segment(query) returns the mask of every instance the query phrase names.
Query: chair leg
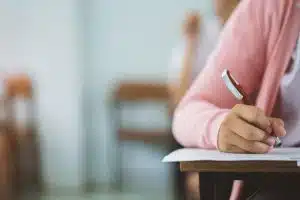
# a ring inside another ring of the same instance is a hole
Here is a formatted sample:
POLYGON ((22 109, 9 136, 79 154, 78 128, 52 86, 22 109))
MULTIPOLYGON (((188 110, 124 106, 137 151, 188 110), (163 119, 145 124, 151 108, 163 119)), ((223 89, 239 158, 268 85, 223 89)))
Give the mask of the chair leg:
POLYGON ((121 127, 121 120, 120 111, 121 107, 119 102, 114 102, 112 115, 113 117, 113 121, 112 119, 114 126, 115 138, 117 142, 117 145, 116 150, 117 148, 116 157, 116 169, 117 173, 116 182, 116 189, 120 191, 124 190, 123 189, 123 171, 122 163, 123 159, 122 152, 122 143, 119 138, 119 130, 121 127))
POLYGON ((0 185, 1 185, 0 189, 0 193, 1 199, 6 200, 11 200, 16 199, 16 192, 14 186, 14 169, 13 156, 11 146, 11 144, 8 136, 7 133, 2 134, 4 133, 1 132, 0 141, 0 161, 1 159, 0 166, 1 167, 0 174, 0 185))
POLYGON ((118 153, 117 166, 119 170, 119 174, 118 177, 119 175, 117 182, 118 180, 118 188, 120 191, 121 193, 123 190, 123 167, 122 163, 123 159, 121 158, 123 158, 122 153, 122 144, 123 143, 119 142, 118 147, 119 150, 118 153))
POLYGON ((185 199, 184 180, 184 173, 180 172, 179 167, 179 166, 180 165, 176 164, 173 169, 174 171, 174 180, 175 178, 174 182, 173 187, 174 185, 173 192, 174 190, 175 199, 178 200, 185 199))

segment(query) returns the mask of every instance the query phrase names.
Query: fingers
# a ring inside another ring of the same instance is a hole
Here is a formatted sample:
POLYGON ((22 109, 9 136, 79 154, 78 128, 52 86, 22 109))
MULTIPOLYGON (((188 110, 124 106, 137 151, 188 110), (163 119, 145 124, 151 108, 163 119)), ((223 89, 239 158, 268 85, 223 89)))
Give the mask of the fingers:
POLYGON ((242 105, 238 104, 233 108, 233 112, 235 112, 237 116, 251 124, 252 124, 261 129, 267 132, 267 133, 271 133, 272 131, 272 125, 269 118, 266 116, 262 110, 256 107, 252 106, 242 105))
POLYGON ((254 106, 240 105, 236 105, 231 111, 225 118, 222 123, 219 130, 218 139, 218 148, 220 151, 229 152, 240 153, 244 152, 251 153, 265 153, 270 151, 275 144, 275 136, 280 137, 284 136, 286 132, 284 128, 284 123, 281 119, 267 117, 262 110, 259 109, 254 106))
POLYGON ((241 152, 250 153, 265 153, 269 151, 272 147, 272 146, 267 144, 260 141, 247 140, 229 129, 230 128, 224 128, 222 138, 220 138, 219 142, 219 146, 218 146, 220 151, 226 152, 243 153, 241 152))
POLYGON ((253 141, 247 140, 236 134, 232 134, 232 139, 231 137, 232 144, 247 152, 252 153, 267 153, 271 148, 270 146, 262 142, 258 141, 253 141))
POLYGON ((198 23, 200 19, 200 15, 199 12, 195 11, 190 11, 192 12, 188 12, 186 17, 186 21, 192 23, 198 23))
POLYGON ((187 36, 191 37, 192 35, 194 38, 199 31, 200 26, 199 28, 200 20, 201 22, 200 16, 198 12, 189 12, 187 16, 184 23, 184 33, 188 35, 187 36))
POLYGON ((283 120, 276 118, 270 118, 270 120, 271 122, 274 135, 278 137, 282 137, 286 135, 286 131, 284 127, 284 123, 283 120))
MULTIPOLYGON (((237 117, 236 118, 235 123, 231 126, 231 130, 243 138, 247 140, 254 141, 260 141, 272 146, 275 144, 275 139, 269 135, 269 134, 262 130, 248 123, 237 117)), ((234 115, 233 117, 235 117, 234 115)))

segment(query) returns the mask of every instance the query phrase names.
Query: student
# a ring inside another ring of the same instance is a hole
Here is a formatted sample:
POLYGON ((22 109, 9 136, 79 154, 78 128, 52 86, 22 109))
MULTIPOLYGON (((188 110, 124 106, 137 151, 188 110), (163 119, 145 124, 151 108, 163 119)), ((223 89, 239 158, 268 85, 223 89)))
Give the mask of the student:
MULTIPOLYGON (((201 16, 196 12, 192 12, 188 14, 183 25, 183 43, 178 47, 173 50, 169 73, 169 89, 172 103, 174 106, 177 104, 188 89, 191 83, 201 71, 204 66, 207 59, 212 50, 213 50, 222 27, 225 23, 238 2, 238 0, 213 0, 213 3, 216 17, 208 19, 206 16, 201 16)), ((186 177, 187 199, 199 199, 199 179, 197 173, 188 173, 186 177)))
POLYGON ((173 49, 170 66, 169 67, 169 89, 173 104, 175 105, 178 103, 189 87, 191 83, 200 72, 205 65, 207 58, 216 45, 216 42, 223 25, 226 22, 232 11, 236 6, 239 0, 213 0, 214 8, 216 16, 213 18, 209 18, 205 16, 201 16, 196 12, 192 12, 188 14, 183 25, 183 41, 178 47, 173 49))
MULTIPOLYGON (((300 96, 297 88, 300 83, 300 46, 298 45, 300 29, 300 2, 296 0, 243 0, 236 9, 224 28, 218 44, 208 60, 205 67, 181 101, 174 114, 173 131, 175 137, 179 143, 186 147, 194 147, 212 149, 218 149, 225 152, 246 153, 266 153, 272 149, 275 141, 271 134, 281 137, 284 147, 300 145, 300 96), (228 90, 221 79, 221 74, 225 68, 229 69, 248 94, 254 97, 255 106, 241 105, 228 90)), ((257 189, 255 193, 243 194, 253 196, 249 199, 293 199, 300 196, 299 181, 297 184, 291 184, 287 181, 276 182, 264 187, 259 186, 260 180, 256 184, 257 189)), ((240 190, 236 191, 234 188, 231 199, 239 199, 240 190)))

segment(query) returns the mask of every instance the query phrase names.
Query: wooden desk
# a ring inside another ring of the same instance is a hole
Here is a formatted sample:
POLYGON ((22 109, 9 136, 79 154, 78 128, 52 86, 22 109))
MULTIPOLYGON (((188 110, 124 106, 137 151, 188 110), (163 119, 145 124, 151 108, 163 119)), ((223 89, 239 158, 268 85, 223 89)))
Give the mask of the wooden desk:
POLYGON ((294 178, 299 180, 300 174, 300 169, 295 161, 236 161, 232 162, 224 161, 194 161, 190 162, 180 162, 180 170, 183 172, 199 172, 201 179, 200 188, 200 200, 228 200, 232 187, 233 180, 242 180, 249 181, 263 177, 269 181, 285 176, 289 176, 292 180, 294 178))

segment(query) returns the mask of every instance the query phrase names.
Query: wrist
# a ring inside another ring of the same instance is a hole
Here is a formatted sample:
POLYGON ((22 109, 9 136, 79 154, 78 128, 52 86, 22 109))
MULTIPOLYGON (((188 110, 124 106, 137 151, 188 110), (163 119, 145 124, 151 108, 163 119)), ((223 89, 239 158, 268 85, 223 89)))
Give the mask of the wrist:
POLYGON ((216 149, 219 150, 219 135, 221 127, 222 124, 224 120, 230 112, 230 110, 225 109, 223 110, 216 116, 215 117, 214 122, 214 126, 212 128, 212 142, 216 149))

